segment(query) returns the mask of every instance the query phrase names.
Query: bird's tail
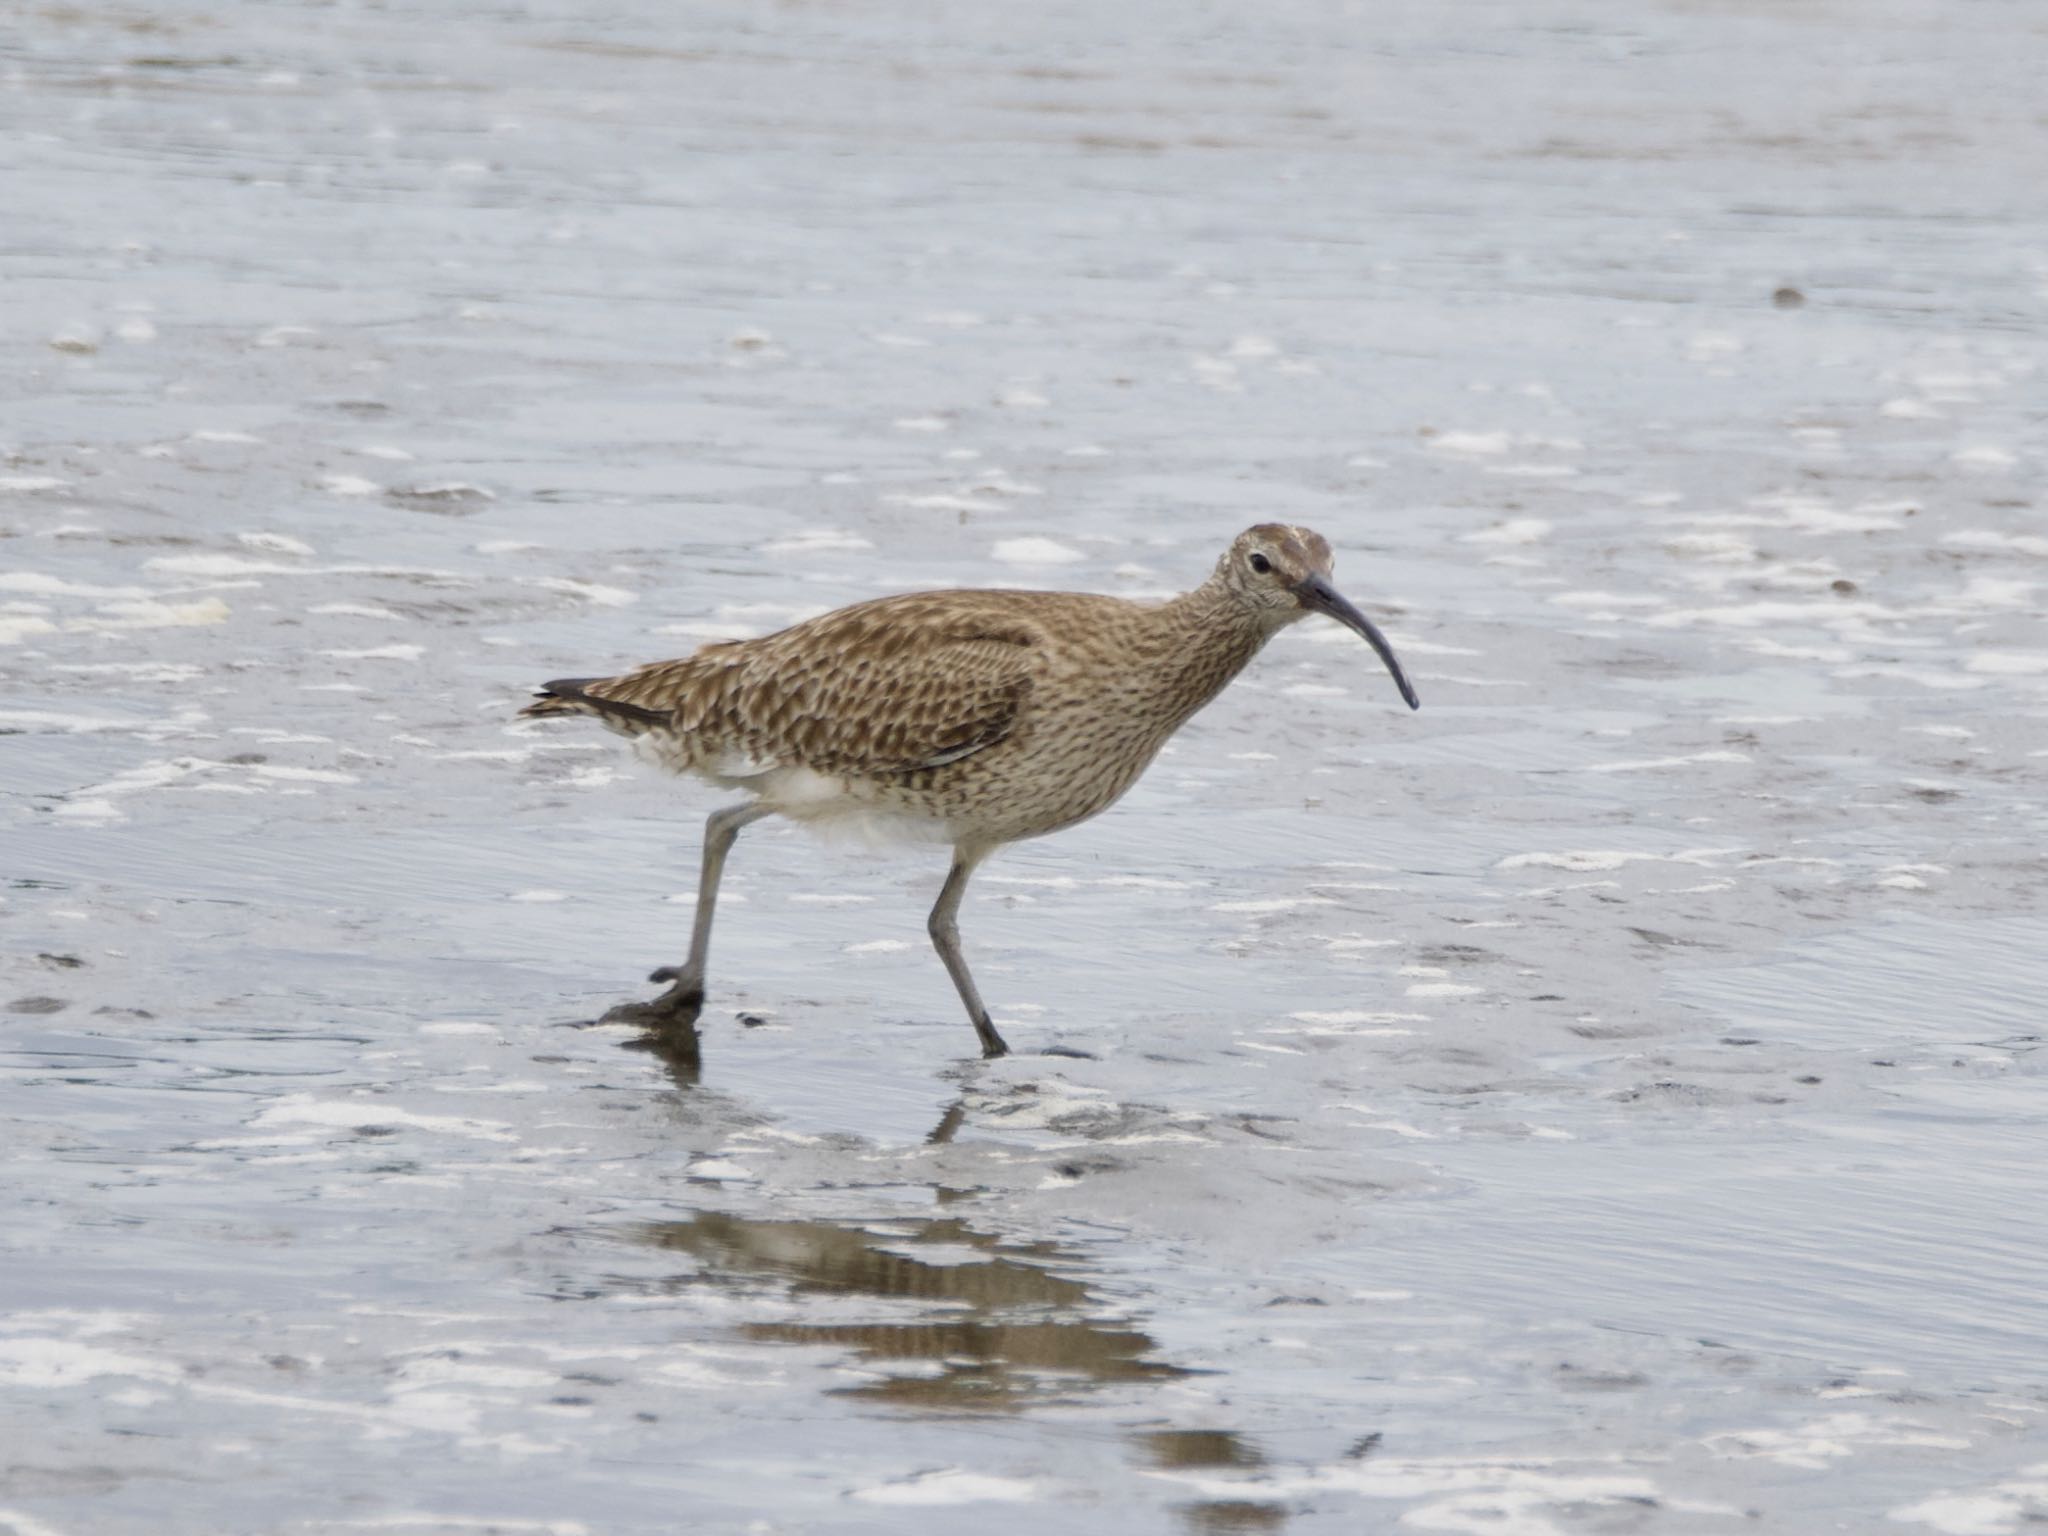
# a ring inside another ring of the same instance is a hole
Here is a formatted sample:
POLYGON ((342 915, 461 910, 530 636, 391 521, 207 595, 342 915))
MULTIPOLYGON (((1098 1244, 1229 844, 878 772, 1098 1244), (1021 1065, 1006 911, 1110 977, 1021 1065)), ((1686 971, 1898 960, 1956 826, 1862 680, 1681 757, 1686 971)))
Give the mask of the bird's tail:
POLYGON ((532 702, 518 712, 524 717, 545 717, 567 715, 584 715, 596 718, 609 727, 628 735, 637 735, 649 729, 670 725, 672 713, 606 697, 601 690, 619 680, 610 678, 556 679, 543 684, 532 702))

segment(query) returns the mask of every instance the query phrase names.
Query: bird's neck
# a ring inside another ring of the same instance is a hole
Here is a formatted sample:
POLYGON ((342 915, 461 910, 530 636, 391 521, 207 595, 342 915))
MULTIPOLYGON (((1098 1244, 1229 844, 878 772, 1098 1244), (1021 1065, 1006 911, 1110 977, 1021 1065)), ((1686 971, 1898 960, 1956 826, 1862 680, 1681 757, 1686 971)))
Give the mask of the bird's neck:
POLYGON ((1215 579, 1163 605, 1158 614, 1152 672, 1173 715, 1175 728, 1207 704, 1249 663, 1278 627, 1236 599, 1215 579))

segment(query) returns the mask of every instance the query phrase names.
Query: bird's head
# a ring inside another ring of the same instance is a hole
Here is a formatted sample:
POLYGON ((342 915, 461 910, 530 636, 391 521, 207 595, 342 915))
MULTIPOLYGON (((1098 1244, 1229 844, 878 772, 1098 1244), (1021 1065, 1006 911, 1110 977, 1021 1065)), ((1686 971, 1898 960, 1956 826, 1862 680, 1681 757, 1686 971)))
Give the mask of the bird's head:
POLYGON ((1262 523, 1239 535, 1218 565, 1216 577, 1233 599, 1275 630, 1316 612, 1333 618, 1364 637, 1380 656, 1411 709, 1420 709, 1419 700, 1384 634, 1332 585, 1333 560, 1330 545, 1323 536, 1305 527, 1262 523))

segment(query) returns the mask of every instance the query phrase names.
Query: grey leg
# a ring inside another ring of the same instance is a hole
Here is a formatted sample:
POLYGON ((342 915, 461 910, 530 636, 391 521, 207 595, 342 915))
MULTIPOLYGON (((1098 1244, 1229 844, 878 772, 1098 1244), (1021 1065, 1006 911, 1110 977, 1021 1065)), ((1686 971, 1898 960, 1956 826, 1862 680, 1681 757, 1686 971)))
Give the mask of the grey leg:
POLYGON ((637 1022, 655 1030, 673 1045, 694 1047, 694 1024, 703 1004, 706 961, 724 863, 741 828, 772 813, 769 809, 749 802, 716 810, 706 822, 697 902, 688 957, 682 967, 664 967, 654 972, 649 980, 672 983, 667 992, 647 1003, 622 1004, 605 1015, 605 1022, 637 1022))
POLYGON ((984 1058, 1005 1056, 1009 1049, 992 1022, 961 951, 956 916, 969 878, 982 856, 956 849, 953 865, 929 918, 928 929, 937 951, 953 981, 980 1040, 984 1058))
POLYGON ((750 802, 715 810, 706 821, 698 893, 688 957, 682 968, 664 967, 651 974, 650 981, 675 983, 677 992, 695 990, 697 1003, 701 1004, 709 944, 724 864, 741 828, 772 813, 769 809, 750 802))

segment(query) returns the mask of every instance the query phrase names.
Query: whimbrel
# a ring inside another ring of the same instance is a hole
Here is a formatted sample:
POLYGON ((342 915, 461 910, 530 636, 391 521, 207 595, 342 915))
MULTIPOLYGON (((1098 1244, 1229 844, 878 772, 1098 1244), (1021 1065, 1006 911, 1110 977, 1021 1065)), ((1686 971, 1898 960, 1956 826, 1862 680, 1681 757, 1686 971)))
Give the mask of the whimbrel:
POLYGON ((749 795, 709 815, 688 959, 650 977, 669 986, 658 998, 613 1008, 604 1021, 642 1024, 669 1053, 693 1061, 721 870, 740 829, 772 813, 809 823, 854 822, 952 846, 952 865, 929 918, 929 933, 989 1058, 1007 1053, 961 951, 956 917, 971 873, 998 846, 1070 827, 1106 809, 1128 790, 1172 734, 1225 687, 1277 631, 1313 613, 1328 615, 1362 635, 1378 653, 1411 709, 1420 704, 1385 636, 1332 586, 1330 544, 1308 528, 1266 523, 1240 534, 1199 588, 1160 604, 1089 594, 1003 590, 926 591, 857 603, 756 639, 709 644, 687 658, 653 663, 618 676, 549 681, 524 716, 587 715, 646 746, 664 766, 749 795))

